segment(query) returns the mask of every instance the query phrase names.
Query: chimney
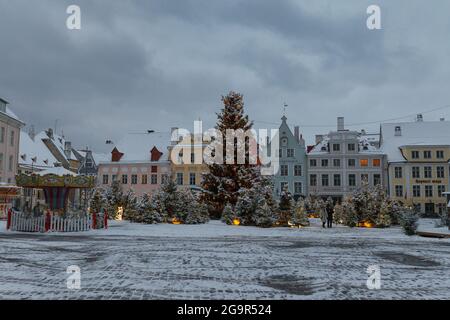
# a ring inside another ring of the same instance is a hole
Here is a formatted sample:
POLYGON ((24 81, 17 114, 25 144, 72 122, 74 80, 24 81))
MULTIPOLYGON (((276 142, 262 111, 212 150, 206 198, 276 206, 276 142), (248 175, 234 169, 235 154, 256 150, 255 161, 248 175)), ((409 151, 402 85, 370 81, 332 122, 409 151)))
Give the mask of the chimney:
POLYGON ((297 142, 298 144, 300 141, 300 139, 299 126, 295 126, 294 129, 294 135, 297 142))
POLYGON ((419 122, 423 122, 423 115, 421 114, 417 114, 417 116, 416 121, 419 122))
POLYGON ((396 126, 395 129, 395 136, 401 136, 402 134, 401 130, 401 126, 396 126))
POLYGON ((322 142, 323 138, 323 135, 319 134, 321 135, 316 135, 315 138, 315 143, 318 144, 321 142, 322 142))
POLYGON ((65 141, 64 146, 64 152, 67 158, 70 158, 71 156, 71 142, 69 141, 65 141))
POLYGON ((54 129, 50 128, 46 131, 47 136, 51 139, 53 140, 54 139, 53 130, 54 129))
POLYGON ((337 129, 338 131, 342 131, 346 130, 344 128, 344 117, 338 117, 337 120, 337 129))

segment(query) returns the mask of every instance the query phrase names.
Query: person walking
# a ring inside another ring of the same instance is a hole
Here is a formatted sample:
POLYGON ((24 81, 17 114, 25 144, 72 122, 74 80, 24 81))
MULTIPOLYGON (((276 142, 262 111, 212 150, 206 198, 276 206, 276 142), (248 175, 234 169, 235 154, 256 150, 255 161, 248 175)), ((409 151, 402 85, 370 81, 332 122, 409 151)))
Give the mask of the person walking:
POLYGON ((327 226, 328 228, 332 228, 333 218, 333 213, 334 209, 330 207, 328 207, 327 210, 327 226))
POLYGON ((322 208, 321 206, 320 213, 320 218, 322 222, 322 227, 324 228, 326 227, 327 219, 327 210, 325 206, 323 206, 322 208))

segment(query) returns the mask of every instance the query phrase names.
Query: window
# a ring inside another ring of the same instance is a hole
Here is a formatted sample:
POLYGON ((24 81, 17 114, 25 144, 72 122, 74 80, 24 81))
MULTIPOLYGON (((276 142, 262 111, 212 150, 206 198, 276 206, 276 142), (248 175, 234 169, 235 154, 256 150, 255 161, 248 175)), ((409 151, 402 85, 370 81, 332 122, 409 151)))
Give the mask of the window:
MULTIPOLYGON (((285 137, 281 139, 281 143, 282 147, 286 147, 288 143, 288 139, 285 137)), ((284 132, 283 133, 284 135, 284 132)))
POLYGON ((420 185, 413 185, 413 197, 421 197, 421 189, 420 185))
POLYGON ((302 176, 302 166, 300 165, 295 165, 294 168, 294 176, 302 176))
POLYGON ((430 159, 432 158, 432 154, 431 151, 424 151, 423 154, 424 154, 424 158, 426 159, 430 159))
POLYGON ((288 165, 282 165, 280 166, 281 172, 281 176, 288 176, 288 165))
POLYGON ((134 184, 138 184, 137 183, 138 178, 136 174, 132 174, 131 177, 131 184, 136 185, 134 184))
POLYGON ((334 186, 341 186, 341 175, 339 174, 334 174, 333 181, 334 182, 334 186))
POLYGON ((435 169, 437 169, 437 178, 445 178, 445 168, 441 166, 439 166, 435 169))
POLYGON ((13 159, 13 155, 10 155, 9 157, 8 168, 9 172, 12 172, 13 170, 13 162, 14 164, 13 159))
POLYGON ((280 189, 281 191, 285 190, 289 190, 289 187, 288 182, 281 182, 280 185, 280 189))
POLYGON ((373 183, 376 187, 376 185, 380 185, 381 183, 381 175, 379 174, 374 174, 373 177, 373 183))
POLYGON ((316 167, 317 165, 317 160, 315 159, 311 159, 310 162, 310 167, 316 167))
POLYGON ((433 203, 425 203, 425 213, 428 214, 434 214, 435 212, 435 204, 433 203))
POLYGON ((156 185, 158 183, 157 174, 151 174, 151 183, 152 185, 156 185))
POLYGON ((396 185, 395 188, 395 193, 396 197, 403 197, 403 186, 401 185, 396 185))
POLYGON ((441 214, 445 212, 446 212, 447 208, 446 209, 446 204, 440 203, 441 204, 437 204, 438 213, 441 214))
POLYGON ((356 160, 354 159, 348 159, 348 167, 355 167, 356 165, 356 160))
POLYGON ((425 197, 431 198, 432 196, 433 198, 433 186, 431 185, 426 185, 425 188, 425 197))
POLYGON ((190 185, 195 185, 196 183, 196 177, 195 173, 190 173, 189 177, 189 181, 190 185))
POLYGON ((443 150, 439 150, 437 151, 436 152, 436 158, 439 159, 444 159, 444 152, 443 150))
POLYGON ((167 183, 169 179, 169 175, 167 174, 163 174, 161 177, 161 183, 163 184, 167 183))
POLYGON ((300 182, 294 182, 294 194, 298 195, 302 193, 302 183, 300 182))
POLYGON ((179 185, 183 185, 183 174, 182 172, 178 172, 177 175, 177 184, 179 185))
POLYGON ((287 157, 289 158, 293 158, 294 156, 294 149, 287 149, 287 157))
POLYGON ((420 178, 420 167, 412 167, 412 174, 413 178, 420 178))
POLYGON ((112 176, 112 181, 115 182, 118 180, 118 176, 115 174, 113 175, 112 176))
POLYGON ((126 174, 122 175, 122 184, 127 184, 128 182, 128 175, 124 175, 126 174))
POLYGON ((282 158, 283 156, 283 154, 282 149, 279 149, 279 158, 282 158))
POLYGON ((141 177, 141 184, 147 184, 148 182, 148 178, 147 174, 143 174, 141 177))
POLYGON ((14 146, 15 135, 15 131, 11 130, 10 135, 10 146, 14 146))
POLYGON ((398 178, 402 178, 403 174, 402 173, 402 167, 395 167, 394 170, 395 178, 400 179, 398 178))
POLYGON ((153 173, 157 173, 158 169, 157 171, 158 167, 159 166, 151 166, 151 172, 153 173))
POLYGON ((333 151, 338 152, 340 151, 340 144, 333 144, 333 151))
POLYGON ((336 167, 340 167, 340 159, 333 159, 333 166, 336 167))
POLYGON ((5 128, 3 127, 1 127, 0 136, 0 143, 4 143, 5 135, 5 128))
POLYGON ((356 186, 356 175, 354 174, 349 174, 348 179, 348 185, 352 187, 356 186))
POLYGON ((438 185, 437 187, 438 193, 438 197, 443 197, 443 193, 447 190, 446 189, 445 185, 438 185))
POLYGON ((347 150, 350 151, 355 151, 355 144, 353 143, 349 143, 351 144, 348 144, 347 150))
POLYGON ((321 178, 322 178, 322 186, 329 186, 329 176, 327 174, 323 174, 321 178))
POLYGON ((425 166, 424 169, 424 177, 427 178, 432 178, 432 167, 428 166, 425 166))
POLYGON ((381 165, 381 160, 379 159, 373 159, 372 162, 372 166, 375 167, 380 167, 381 165))
POLYGON ((328 159, 322 159, 321 164, 322 167, 328 167, 328 159))
POLYGON ((422 206, 419 202, 418 204, 415 204, 413 205, 415 213, 416 212, 421 212, 422 208, 422 206))
POLYGON ((368 167, 368 163, 369 163, 368 159, 360 159, 360 166, 363 167, 368 167))
POLYGON ((106 185, 109 183, 109 175, 105 174, 104 174, 102 178, 102 183, 106 185))
POLYGON ((361 174, 361 182, 366 181, 364 182, 369 182, 369 175, 367 174, 361 174))
POLYGON ((191 164, 193 164, 195 163, 195 154, 193 153, 191 153, 191 160, 190 158, 191 164))
POLYGON ((315 174, 311 174, 310 177, 310 186, 317 186, 317 175, 315 174))
POLYGON ((413 151, 411 152, 412 158, 413 159, 419 159, 419 151, 413 151))

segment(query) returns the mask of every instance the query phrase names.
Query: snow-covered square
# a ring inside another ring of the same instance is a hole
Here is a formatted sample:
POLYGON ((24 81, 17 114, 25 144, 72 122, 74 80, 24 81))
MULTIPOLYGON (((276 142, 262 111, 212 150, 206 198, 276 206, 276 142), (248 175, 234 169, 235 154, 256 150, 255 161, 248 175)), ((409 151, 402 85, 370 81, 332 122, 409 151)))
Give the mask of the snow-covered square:
POLYGON ((314 218, 311 226, 306 228, 266 228, 228 226, 216 220, 202 225, 173 225, 169 224, 147 225, 118 221, 112 222, 109 229, 75 233, 53 233, 39 234, 6 232, 4 222, 0 222, 0 299, 450 299, 450 240, 404 235, 400 227, 381 229, 337 227, 324 230, 314 218), (67 268, 72 264, 81 268, 81 290, 67 289, 67 268), (367 288, 367 267, 379 265, 381 273, 381 286, 380 290, 367 288))

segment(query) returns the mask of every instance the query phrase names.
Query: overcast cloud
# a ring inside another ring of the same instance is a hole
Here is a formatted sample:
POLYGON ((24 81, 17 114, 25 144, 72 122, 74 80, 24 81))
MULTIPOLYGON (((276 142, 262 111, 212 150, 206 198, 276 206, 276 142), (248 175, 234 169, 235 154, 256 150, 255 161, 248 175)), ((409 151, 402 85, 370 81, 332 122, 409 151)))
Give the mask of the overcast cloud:
MULTIPOLYGON (((10 101, 12 110, 29 125, 34 125, 37 131, 54 126, 57 118, 57 131, 62 132, 78 147, 89 146, 99 151, 106 151, 105 139, 116 140, 129 132, 151 129, 164 132, 175 126, 192 128, 193 121, 199 118, 205 121, 205 126, 213 126, 221 105, 220 97, 231 89, 243 93, 248 113, 258 127, 275 127, 266 123, 279 123, 284 102, 288 103, 287 115, 290 125, 299 124, 308 143, 313 143, 314 134, 329 131, 337 116, 345 116, 347 123, 359 123, 399 117, 449 105, 450 61, 449 20, 450 4, 447 0, 346 1, 178 0, 132 0, 122 1, 0 0, 0 96, 10 101), (69 4, 78 4, 82 11, 82 30, 72 31, 65 27, 66 9, 69 4), (371 31, 366 28, 366 7, 371 4, 379 4, 382 10, 382 30, 371 31)), ((423 115, 427 119, 450 118, 450 108, 423 115)), ((352 126, 357 129, 378 130, 378 124, 352 126)))

